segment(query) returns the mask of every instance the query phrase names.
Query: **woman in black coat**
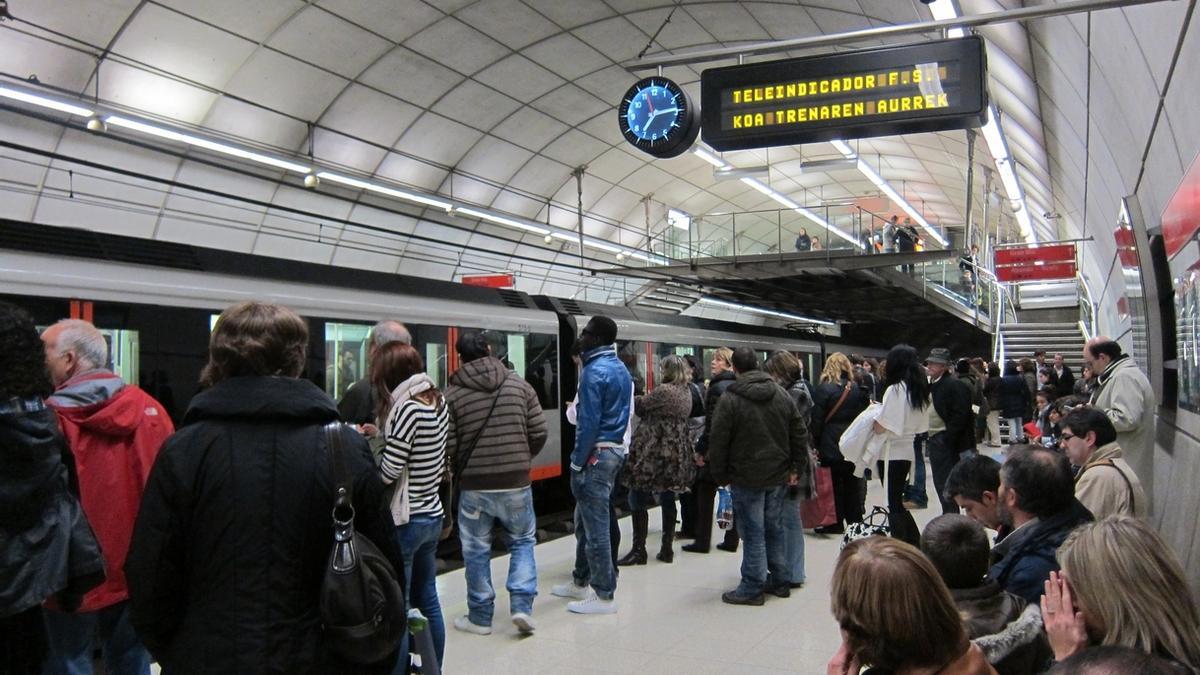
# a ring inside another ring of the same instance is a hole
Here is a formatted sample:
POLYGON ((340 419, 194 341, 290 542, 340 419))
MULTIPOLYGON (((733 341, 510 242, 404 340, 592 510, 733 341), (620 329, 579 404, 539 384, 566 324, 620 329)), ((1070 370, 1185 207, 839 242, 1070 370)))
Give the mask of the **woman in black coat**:
MULTIPOLYGON (((201 383, 210 387, 193 398, 180 430, 165 443, 149 477, 126 564, 133 626, 166 673, 313 673, 390 672, 396 661, 395 653, 372 668, 357 667, 339 660, 323 639, 318 601, 333 541, 332 513, 335 487, 323 426, 339 417, 334 401, 312 382, 298 378, 304 366, 308 342, 306 322, 287 307, 245 301, 225 310, 217 321, 201 383)), ((390 514, 385 510, 384 489, 366 443, 358 433, 343 433, 346 474, 352 477, 356 529, 379 548, 397 571, 403 569, 390 514)))
POLYGON ((997 390, 997 395, 1000 404, 1001 416, 1007 420, 1009 425, 1009 444, 1021 443, 1023 437, 1023 420, 1027 418, 1032 407, 1032 399, 1026 380, 1019 371, 1017 363, 1010 361, 1005 368, 1004 375, 1000 380, 997 390))
POLYGON ((844 459, 839 446, 840 437, 857 416, 869 406, 870 392, 854 383, 851 361, 843 354, 835 351, 827 358, 819 383, 814 391, 809 436, 815 440, 821 466, 831 470, 838 521, 834 526, 816 529, 820 533, 843 533, 845 524, 860 521, 864 516, 866 487, 865 479, 853 475, 854 464, 844 459))
POLYGON ((0 302, 0 673, 15 675, 41 673, 48 646, 41 603, 53 597, 63 610, 77 608, 85 592, 104 581, 104 565, 97 542, 79 504, 72 463, 54 413, 43 401, 53 390, 47 370, 43 344, 28 314, 11 304, 0 302))
MULTIPOLYGON (((716 350, 710 363, 711 377, 705 396, 705 410, 710 412, 705 419, 705 428, 697 445, 697 460, 698 468, 692 492, 696 495, 695 530, 695 542, 681 547, 684 551, 698 553, 708 553, 710 549, 712 530, 712 517, 717 486, 712 480, 708 470, 704 463, 712 421, 711 411, 715 410, 720 397, 737 379, 732 367, 732 350, 726 346, 716 350)), ((726 530, 725 539, 718 547, 727 551, 735 551, 738 540, 735 529, 726 530)))

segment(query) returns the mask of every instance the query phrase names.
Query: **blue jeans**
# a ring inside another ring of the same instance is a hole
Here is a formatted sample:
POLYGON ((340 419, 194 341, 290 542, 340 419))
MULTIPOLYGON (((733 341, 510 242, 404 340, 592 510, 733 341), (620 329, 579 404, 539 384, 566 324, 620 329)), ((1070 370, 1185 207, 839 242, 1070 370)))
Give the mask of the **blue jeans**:
POLYGON ((767 488, 747 488, 734 485, 732 491, 736 528, 743 542, 743 553, 741 567, 741 581, 736 591, 738 595, 758 595, 764 592, 769 582, 772 587, 789 583, 782 512, 786 493, 786 485, 767 488))
POLYGON ((533 506, 531 486, 522 488, 502 491, 461 491, 459 510, 459 533, 462 547, 467 585, 469 617, 472 623, 482 626, 490 626, 493 620, 495 592, 492 582, 490 564, 493 525, 497 523, 508 533, 510 557, 506 587, 510 596, 510 610, 512 614, 520 613, 531 614, 534 598, 537 593, 537 576, 534 550, 536 542, 536 519, 533 506))
MULTIPOLYGON (((439 663, 444 662, 445 626, 436 586, 437 565, 436 560, 437 547, 443 524, 443 517, 421 514, 413 514, 408 524, 396 527, 398 542, 404 559, 405 595, 409 609, 417 609, 427 618, 439 663)), ((402 673, 407 666, 409 645, 407 632, 401 643, 400 658, 395 672, 402 673)))
POLYGON ((904 487, 903 499, 910 501, 922 506, 926 506, 928 502, 926 483, 926 467, 924 459, 924 447, 928 437, 924 434, 918 434, 914 439, 914 465, 912 482, 904 487))
POLYGON ((56 675, 89 675, 93 672, 92 659, 98 636, 107 672, 117 675, 150 675, 150 655, 138 639, 129 621, 128 602, 123 602, 92 612, 69 613, 51 610, 44 612, 49 641, 49 655, 45 665, 46 673, 56 675))
POLYGON ((615 482, 625 458, 621 450, 606 447, 595 449, 582 470, 571 472, 571 489, 576 501, 575 515, 576 557, 573 578, 577 585, 590 585, 601 599, 612 600, 617 583, 610 542, 610 501, 615 482))
POLYGON ((793 496, 789 493, 785 495, 782 507, 782 523, 784 531, 786 568, 788 572, 788 579, 790 583, 802 583, 806 580, 805 569, 805 551, 804 530, 800 515, 800 495, 793 496))

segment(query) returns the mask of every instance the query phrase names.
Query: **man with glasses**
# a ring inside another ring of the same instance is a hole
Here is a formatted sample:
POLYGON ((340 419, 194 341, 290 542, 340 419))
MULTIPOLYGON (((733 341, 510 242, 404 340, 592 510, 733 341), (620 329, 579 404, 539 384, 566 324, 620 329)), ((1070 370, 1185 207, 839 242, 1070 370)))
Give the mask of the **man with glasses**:
POLYGON ((576 409, 576 436, 574 449, 570 456, 571 488, 576 501, 575 522, 577 545, 573 582, 553 586, 552 595, 576 599, 567 606, 568 611, 583 614, 609 614, 618 611, 615 600, 616 576, 610 544, 610 501, 613 488, 626 454, 625 436, 630 416, 630 395, 633 385, 629 371, 616 354, 617 325, 610 317, 598 315, 592 318, 581 332, 579 339, 583 368, 580 376, 576 409))
POLYGON ((1098 519, 1117 514, 1136 516, 1145 516, 1145 495, 1138 476, 1124 459, 1114 426, 1105 413, 1094 408, 1080 407, 1069 412, 1060 423, 1062 429, 1060 444, 1073 465, 1080 467, 1075 479, 1075 496, 1098 519))

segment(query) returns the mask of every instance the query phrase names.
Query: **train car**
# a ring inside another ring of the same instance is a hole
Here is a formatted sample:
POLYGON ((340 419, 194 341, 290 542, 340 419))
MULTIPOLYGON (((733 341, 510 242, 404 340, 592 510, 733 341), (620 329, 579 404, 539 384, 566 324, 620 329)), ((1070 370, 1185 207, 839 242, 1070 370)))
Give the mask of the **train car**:
POLYGON ((94 232, 5 221, 0 226, 0 298, 27 308, 41 327, 67 317, 90 319, 111 340, 112 368, 159 399, 178 423, 183 417, 205 360, 210 332, 221 309, 241 300, 256 299, 286 304, 308 319, 311 343, 305 375, 336 399, 367 373, 368 333, 375 322, 392 318, 406 323, 433 379, 442 387, 458 365, 454 342, 463 330, 484 330, 497 356, 535 388, 550 427, 549 441, 533 460, 535 506, 548 522, 570 512, 572 502, 565 474, 575 430, 565 420, 566 403, 575 396, 577 372, 570 353, 582 321, 595 314, 610 315, 619 325, 618 353, 633 374, 639 394, 654 387, 657 364, 665 354, 692 354, 700 361, 706 379, 714 350, 721 346, 754 348, 764 360, 774 349, 790 349, 800 357, 811 379, 819 370, 827 350, 876 352, 824 341, 822 335, 652 312, 399 275, 294 261, 94 232))

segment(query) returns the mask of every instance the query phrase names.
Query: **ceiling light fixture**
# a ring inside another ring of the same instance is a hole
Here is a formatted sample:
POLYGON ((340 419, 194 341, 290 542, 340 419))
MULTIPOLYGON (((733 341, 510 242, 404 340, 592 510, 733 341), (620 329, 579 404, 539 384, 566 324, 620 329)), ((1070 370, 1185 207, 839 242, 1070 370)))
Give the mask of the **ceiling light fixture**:
POLYGON ((740 180, 785 207, 790 209, 814 223, 859 248, 863 248, 863 244, 839 228, 835 227, 812 211, 801 206, 792 200, 772 189, 756 179, 747 177, 740 180))
POLYGON ((693 154, 719 169, 725 168, 729 168, 729 165, 710 151, 702 147, 697 146, 693 151, 693 154))
POLYGON ((219 142, 130 119, 115 115, 109 115, 103 119, 107 125, 124 128, 220 153, 303 174, 312 173, 312 167, 219 142))
POLYGON ((449 212, 453 206, 450 202, 431 198, 421 195, 380 185, 358 179, 323 171, 317 174, 317 178, 340 184, 410 201, 445 210, 449 212))
POLYGON ((834 140, 830 143, 848 159, 854 159, 859 171, 894 202, 911 218, 915 221, 943 246, 947 247, 948 243, 915 208, 868 164, 843 140, 834 140))
POLYGON ((713 173, 714 180, 719 182, 750 177, 767 177, 769 174, 769 166, 763 165, 744 167, 734 167, 728 165, 722 168, 714 168, 713 173))
POLYGON ((489 221, 498 224, 507 226, 541 235, 545 235, 549 233, 548 229, 511 218, 467 207, 457 206, 452 210, 457 213, 489 221))
POLYGON ((0 96, 30 104, 82 117, 91 117, 95 112, 91 109, 22 89, 15 88, 4 84, 0 89, 0 96))
MULTIPOLYGON (((1030 243, 1036 243, 1037 239, 1025 200, 1025 196, 1015 171, 1015 164, 1010 156, 1005 136, 1000 126, 997 110, 994 103, 988 105, 988 121, 981 130, 987 143, 991 155, 996 165, 1010 201, 1014 203, 1014 211, 1022 236, 1030 243)), ((956 18, 961 15, 954 0, 935 0, 929 5, 932 16, 938 20, 956 18)), ((959 27, 948 30, 946 35, 952 38, 965 36, 965 30, 959 27)))
POLYGON ((813 323, 831 327, 836 325, 834 322, 826 321, 784 312, 735 303, 706 296, 700 298, 699 302, 715 306, 722 307, 739 311, 745 311, 792 320, 813 323))

